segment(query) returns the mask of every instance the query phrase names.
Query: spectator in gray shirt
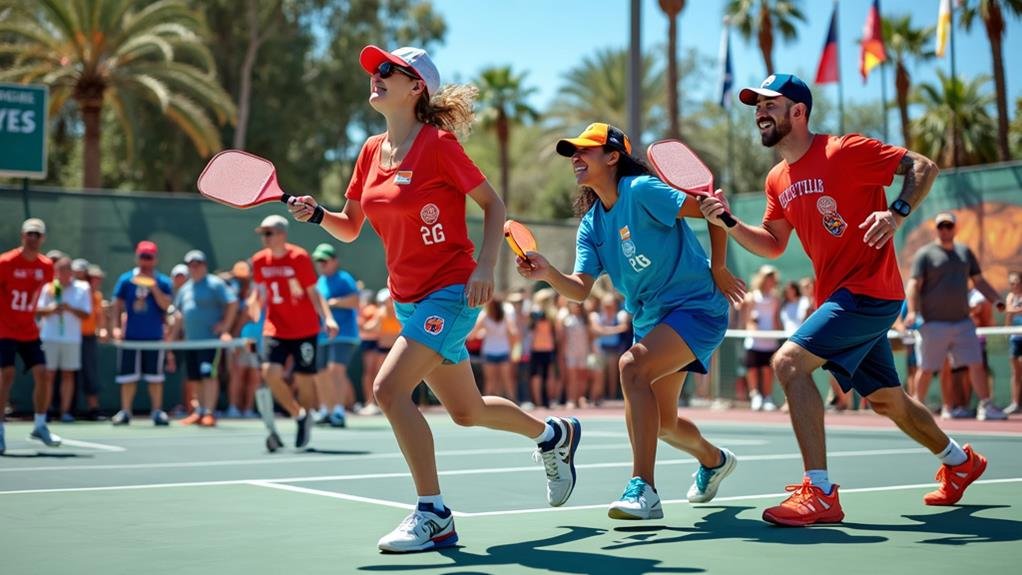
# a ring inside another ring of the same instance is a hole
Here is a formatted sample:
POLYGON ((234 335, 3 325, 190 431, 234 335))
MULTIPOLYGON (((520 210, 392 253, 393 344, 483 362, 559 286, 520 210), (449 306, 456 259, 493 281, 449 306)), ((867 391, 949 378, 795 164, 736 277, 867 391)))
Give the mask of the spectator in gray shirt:
MULTIPOLYGON (((952 213, 941 213, 935 218, 938 240, 921 248, 914 256, 911 275, 907 287, 907 306, 906 325, 914 325, 917 318, 922 322, 918 329, 919 339, 917 346, 918 369, 916 373, 914 389, 916 398, 924 403, 933 374, 939 371, 949 353, 953 368, 967 366, 974 391, 980 399, 977 414, 977 419, 1004 419, 1005 415, 993 402, 984 367, 980 343, 971 317, 968 299, 969 281, 990 301, 1003 311, 1004 305, 998 294, 983 277, 977 258, 965 244, 954 243, 956 219, 952 213)), ((950 411, 949 398, 944 397, 942 412, 950 411)))

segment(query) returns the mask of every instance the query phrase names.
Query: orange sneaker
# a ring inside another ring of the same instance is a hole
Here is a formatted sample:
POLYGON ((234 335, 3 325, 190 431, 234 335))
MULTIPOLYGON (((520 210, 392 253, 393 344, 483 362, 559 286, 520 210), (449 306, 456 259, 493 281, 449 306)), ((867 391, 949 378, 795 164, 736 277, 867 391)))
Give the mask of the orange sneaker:
POLYGON ((214 427, 216 424, 216 420, 213 414, 207 413, 201 417, 200 422, 199 420, 199 425, 205 427, 214 427))
POLYGON ((197 412, 193 412, 178 422, 181 425, 191 425, 199 423, 202 417, 197 412))
POLYGON ((788 485, 785 490, 793 492, 791 496, 779 505, 765 510, 762 517, 765 521, 779 525, 796 527, 819 523, 839 523, 843 520, 844 516, 838 497, 838 485, 834 483, 830 495, 824 493, 822 489, 813 485, 808 477, 804 477, 801 485, 788 485))
POLYGON ((937 505, 944 506, 956 504, 963 495, 966 488, 974 481, 981 476, 987 466, 987 459, 980 454, 973 451, 971 445, 967 444, 962 448, 968 457, 965 462, 957 466, 942 464, 936 475, 936 479, 939 483, 938 488, 924 496, 924 504, 929 505, 937 505))

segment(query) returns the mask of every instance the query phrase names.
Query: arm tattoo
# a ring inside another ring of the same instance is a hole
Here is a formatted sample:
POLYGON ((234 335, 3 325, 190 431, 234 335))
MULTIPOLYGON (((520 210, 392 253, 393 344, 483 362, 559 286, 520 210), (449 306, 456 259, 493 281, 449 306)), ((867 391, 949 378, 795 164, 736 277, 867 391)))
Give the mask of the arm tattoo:
POLYGON ((909 203, 914 207, 918 205, 930 190, 937 173, 935 166, 925 157, 910 151, 902 157, 894 173, 903 176, 903 185, 899 198, 909 203))

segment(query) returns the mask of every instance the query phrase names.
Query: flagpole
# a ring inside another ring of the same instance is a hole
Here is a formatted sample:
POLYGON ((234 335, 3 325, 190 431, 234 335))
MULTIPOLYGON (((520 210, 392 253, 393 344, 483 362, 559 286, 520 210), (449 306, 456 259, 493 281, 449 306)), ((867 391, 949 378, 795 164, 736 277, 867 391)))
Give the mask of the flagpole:
POLYGON ((845 134, 845 124, 842 75, 841 70, 841 58, 839 24, 839 0, 834 0, 834 11, 835 47, 837 64, 839 112, 839 134, 845 134))
MULTIPOLYGON (((951 84, 952 88, 956 90, 957 84, 955 46, 955 17, 957 0, 950 3, 950 10, 951 20, 948 32, 948 36, 950 56, 951 84)), ((958 121, 957 112, 954 108, 952 111, 952 135, 953 167, 957 170, 960 165, 959 156, 958 133, 958 121)))
MULTIPOLYGON (((881 94, 883 118, 883 138, 884 142, 889 142, 888 119, 887 96, 886 73, 886 60, 880 63, 880 72, 881 94)), ((908 147, 908 141, 903 144, 908 147)))

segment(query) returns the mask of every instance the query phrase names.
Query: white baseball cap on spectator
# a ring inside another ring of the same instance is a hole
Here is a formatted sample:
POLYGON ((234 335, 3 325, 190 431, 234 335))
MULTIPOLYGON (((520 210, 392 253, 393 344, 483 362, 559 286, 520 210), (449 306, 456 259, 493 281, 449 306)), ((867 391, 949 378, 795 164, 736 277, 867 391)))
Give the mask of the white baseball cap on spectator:
POLYGON ((172 268, 171 275, 173 278, 179 275, 186 276, 189 274, 187 265, 183 264, 177 264, 172 268))
POLYGON ((81 258, 77 258, 72 261, 71 266, 72 271, 77 272, 87 272, 90 264, 87 259, 81 258))
POLYGON ((195 249, 191 250, 185 254, 184 259, 185 264, 190 264, 194 262, 199 262, 206 263, 207 260, 205 254, 201 250, 195 249))
POLYGON ((23 222, 21 230, 22 233, 38 233, 44 235, 46 234, 46 227, 44 221, 38 218, 29 218, 23 222))

